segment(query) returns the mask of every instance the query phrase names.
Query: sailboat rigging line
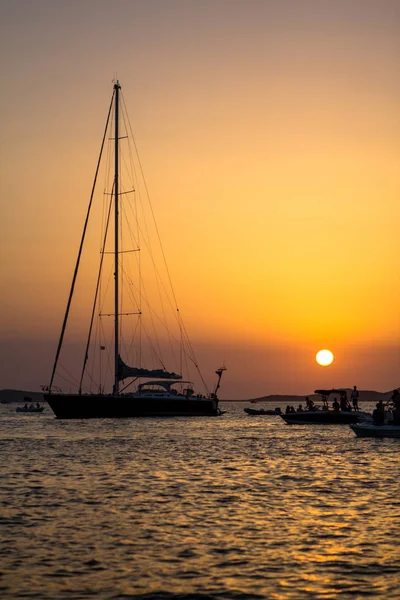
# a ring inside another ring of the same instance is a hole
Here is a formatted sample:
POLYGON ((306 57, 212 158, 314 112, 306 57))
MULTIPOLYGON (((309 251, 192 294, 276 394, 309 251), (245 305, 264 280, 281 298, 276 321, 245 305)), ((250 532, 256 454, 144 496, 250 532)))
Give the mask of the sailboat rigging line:
POLYGON ((96 379, 89 373, 87 373, 88 378, 89 376, 90 382, 89 393, 92 393, 92 385, 94 384, 97 388, 101 387, 101 380, 100 382, 96 381, 96 379))
MULTIPOLYGON (((131 125, 128 111, 127 111, 123 94, 121 90, 121 97, 124 110, 124 116, 126 115, 138 163, 147 199, 150 209, 159 244, 171 291, 177 312, 179 313, 179 309, 176 296, 164 250, 155 215, 143 169, 135 139, 131 125)), ((179 314, 179 318, 189 348, 194 358, 195 356, 194 351, 188 337, 186 329, 179 314)), ((208 388, 198 366, 196 360, 191 359, 195 365, 205 388, 208 389, 208 388)), ((128 136, 128 145, 130 140, 128 136)))
POLYGON ((68 383, 69 384, 73 384, 71 383, 77 384, 78 381, 77 380, 62 364, 60 364, 60 368, 64 370, 66 374, 71 378, 69 379, 68 379, 59 373, 58 372, 58 377, 62 379, 68 383))
POLYGON ((191 355, 187 353, 188 358, 192 361, 196 368, 202 381, 204 386, 208 393, 208 387, 203 377, 197 362, 194 351, 191 344, 190 340, 183 322, 179 314, 180 321, 182 326, 182 329, 184 334, 184 338, 189 349, 191 353, 191 355))
POLYGON ((90 213, 99 170, 104 146, 106 138, 111 111, 115 93, 113 93, 108 113, 99 156, 97 164, 88 208, 83 230, 75 268, 71 285, 69 296, 65 313, 61 332, 54 363, 49 386, 49 393, 51 393, 52 385, 62 345, 72 299, 73 295, 83 247, 90 213))
POLYGON ((91 338, 92 330, 94 319, 98 296, 100 285, 104 256, 105 252, 104 251, 106 243, 111 213, 112 200, 110 200, 108 213, 106 221, 102 248, 97 281, 96 286, 94 299, 93 303, 90 323, 85 351, 83 366, 80 381, 79 390, 79 394, 81 394, 83 378, 85 372, 91 338))
MULTIPOLYGON (((125 346, 126 356, 130 356, 136 340, 136 333, 140 326, 140 319, 136 319, 134 325, 134 327, 132 333, 130 337, 130 342, 128 347, 125 346)), ((141 363, 142 362, 138 363, 141 364, 141 363)))
MULTIPOLYGON (((118 316, 128 316, 135 315, 139 315, 143 314, 139 311, 140 312, 120 312, 119 311, 118 316)), ((100 317, 107 316, 115 316, 115 313, 100 313, 99 315, 100 317)))
MULTIPOLYGON (((135 192, 135 189, 133 189, 123 192, 119 192, 120 197, 122 195, 133 193, 135 192)), ((111 193, 104 192, 104 195, 107 195, 114 196, 114 193, 111 192, 111 193)))
MULTIPOLYGON (((166 316, 164 303, 160 288, 165 292, 165 296, 172 310, 176 309, 176 299, 171 284, 171 279, 169 283, 174 303, 171 300, 171 293, 167 292, 166 287, 158 269, 155 261, 149 233, 146 219, 144 219, 144 231, 140 226, 138 221, 137 210, 133 208, 128 200, 128 205, 133 213, 137 228, 137 234, 138 246, 140 236, 148 251, 149 257, 151 259, 156 279, 156 283, 161 307, 164 319, 166 322, 166 316)), ((130 124, 126 120, 127 113, 126 108, 122 112, 122 117, 124 124, 126 130, 130 129, 131 134, 128 138, 129 157, 135 153, 137 158, 138 163, 140 163, 137 147, 133 153, 130 142, 130 137, 134 138, 130 124)), ((139 179, 134 161, 131 160, 130 163, 133 181, 139 179)), ((132 245, 134 240, 129 220, 124 212, 127 228, 130 234, 132 245)), ((142 198, 140 192, 140 188, 138 188, 138 197, 142 208, 143 214, 145 213, 142 198)), ((142 285, 142 279, 140 273, 140 258, 139 261, 139 277, 140 285, 142 285)), ((122 155, 122 159, 128 171, 127 163, 122 155)), ((144 181, 144 175, 142 170, 141 177, 144 181)), ((153 223, 156 225, 154 214, 153 215, 153 223)), ((166 267, 166 261, 164 255, 164 267, 166 267)), ((159 244, 162 249, 159 236, 159 244)), ((141 291, 138 297, 142 297, 141 291)), ((150 203, 148 197, 148 205, 150 203)), ((147 190, 147 197, 149 196, 147 190)))
MULTIPOLYGON (((163 314, 165 314, 164 304, 162 300, 162 296, 160 290, 160 285, 164 292, 167 300, 172 310, 178 310, 176 304, 176 300, 174 296, 174 302, 173 304, 170 295, 167 291, 166 286, 158 268, 155 260, 152 247, 150 242, 149 233, 147 229, 147 225, 146 223, 145 233, 139 225, 138 228, 139 233, 142 233, 141 239, 143 240, 143 244, 147 251, 153 267, 154 272, 156 276, 156 282, 160 301, 163 310, 163 314)), ((131 230, 129 222, 125 214, 126 224, 131 236, 132 241, 134 239, 131 230)), ((178 317, 177 319, 178 323, 179 321, 178 317)), ((140 248, 137 249, 140 251, 140 248)))
MULTIPOLYGON (((127 140, 129 152, 128 154, 129 158, 130 173, 130 177, 132 182, 139 181, 139 177, 138 176, 136 167, 135 162, 133 159, 134 152, 132 150, 130 140, 130 136, 127 134, 127 140)), ((130 132, 131 135, 133 137, 132 129, 129 122, 127 123, 128 114, 123 98, 123 104, 122 117, 125 131, 130 132)), ((128 173, 129 171, 127 164, 127 161, 123 160, 128 173)))
MULTIPOLYGON (((170 340, 173 337, 167 324, 167 319, 162 320, 158 314, 154 310, 149 302, 146 291, 145 284, 138 290, 139 298, 139 302, 135 303, 141 305, 141 300, 144 300, 148 310, 148 314, 150 319, 151 329, 153 332, 154 338, 157 344, 158 352, 156 355, 160 363, 164 364, 160 357, 162 354, 159 337, 157 331, 154 320, 154 316, 164 328, 167 333, 170 340), (144 293, 140 292, 143 287, 144 293)), ((136 287, 127 273, 123 270, 125 277, 129 280, 130 284, 129 291, 131 291, 130 295, 134 304, 135 302, 135 296, 131 289, 136 287)), ((146 329, 143 322, 141 326, 145 331, 146 337, 150 342, 153 349, 155 347, 151 342, 151 338, 146 329)), ((174 355, 174 350, 170 341, 171 354, 174 355)), ((142 314, 140 308, 138 314, 142 314)), ((165 318, 165 313, 163 309, 164 316, 165 318)))
POLYGON ((144 324, 142 324, 142 330, 143 330, 149 344, 150 350, 152 351, 153 355, 153 359, 156 358, 158 362, 162 367, 165 371, 166 367, 164 361, 162 358, 162 354, 160 346, 158 336, 156 339, 157 344, 155 345, 152 341, 151 337, 147 331, 147 330, 144 324))
POLYGON ((147 198, 150 208, 152 217, 163 258, 164 263, 168 277, 169 282, 170 286, 173 296, 176 308, 178 306, 176 297, 167 263, 165 254, 161 238, 155 216, 148 188, 140 158, 135 139, 132 129, 130 121, 128 112, 126 108, 123 93, 121 93, 122 100, 125 111, 123 112, 126 114, 129 126, 132 136, 133 143, 135 150, 141 175, 146 193, 147 198))
POLYGON ((131 380, 133 381, 131 381, 120 390, 120 394, 121 393, 123 392, 140 378, 137 377, 133 379, 131 380))
MULTIPOLYGON (((130 136, 133 136, 132 129, 127 121, 128 113, 125 104, 123 96, 121 91, 123 103, 122 117, 124 128, 129 135, 127 135, 128 153, 129 161, 125 161, 125 155, 122 156, 123 162, 127 172, 130 173, 130 180, 136 193, 133 197, 133 203, 130 202, 130 196, 127 197, 127 203, 133 214, 134 219, 133 221, 136 225, 136 235, 134 235, 125 210, 124 215, 126 219, 132 247, 136 246, 140 251, 141 241, 141 233, 138 216, 137 198, 142 206, 140 186, 134 184, 139 182, 135 161, 133 159, 134 153, 132 150, 130 136)), ((141 252, 136 257, 139 278, 138 301, 138 308, 141 312, 142 281, 141 260, 141 252)), ((137 321, 139 332, 139 353, 138 357, 140 365, 142 362, 142 320, 140 317, 137 321)), ((147 229, 147 224, 145 220, 146 231, 147 229)), ((132 338, 131 345, 134 342, 132 338)), ((152 255, 150 250, 150 257, 152 255)))
MULTIPOLYGON (((137 290, 140 299, 144 300, 146 304, 150 318, 152 331, 157 345, 158 351, 156 351, 150 335, 142 322, 141 325, 148 340, 158 361, 163 364, 161 356, 162 355, 159 338, 157 332, 157 328, 154 322, 154 316, 166 331, 168 335, 171 355, 175 354, 172 344, 172 339, 176 339, 170 330, 167 324, 167 320, 165 317, 165 308, 159 288, 160 282, 165 292, 166 290, 162 279, 156 265, 150 248, 149 247, 150 254, 155 272, 157 276, 156 280, 160 298, 164 320, 154 311, 147 297, 146 288, 140 278, 141 288, 143 285, 143 291, 137 290)), ((201 379, 205 389, 209 392, 208 387, 199 368, 195 354, 191 346, 189 338, 180 316, 179 309, 176 309, 176 318, 179 324, 181 341, 180 345, 181 349, 179 373, 183 371, 183 358, 182 353, 185 345, 187 351, 183 352, 186 371, 189 371, 187 361, 188 357, 195 367, 201 379)), ((130 282, 130 288, 137 288, 122 266, 122 272, 130 282)), ((166 295, 172 309, 173 306, 167 293, 166 295)), ((147 247, 146 236, 143 240, 147 247)), ((135 296, 133 295, 132 299, 135 304, 135 296)))
MULTIPOLYGON (((97 321, 98 328, 100 329, 100 333, 99 337, 100 343, 100 357, 99 362, 100 372, 99 376, 100 384, 100 389, 101 389, 103 381, 105 381, 106 373, 111 374, 112 372, 110 351, 109 346, 105 343, 106 335, 104 330, 103 321, 100 317, 97 321), (102 356, 102 351, 103 347, 105 352, 106 357, 107 361, 103 361, 102 356), (103 376, 102 374, 103 366, 103 362, 106 362, 103 376), (104 346, 101 342, 101 339, 104 340, 104 346)), ((95 355, 92 362, 94 366, 95 359, 95 355)), ((104 384, 103 386, 103 394, 104 392, 104 384)))
POLYGON ((100 295, 99 306, 99 317, 101 317, 102 312, 103 308, 103 304, 105 300, 108 295, 108 291, 110 286, 110 282, 112 277, 112 269, 111 269, 105 282, 103 282, 103 277, 100 284, 100 288, 99 291, 100 295), (105 291, 103 291, 104 289, 105 287, 105 291))
MULTIPOLYGON (((141 250, 137 248, 138 249, 135 249, 119 251, 119 254, 123 254, 127 253, 138 252, 141 250)), ((114 254, 114 252, 104 252, 104 254, 114 254)))

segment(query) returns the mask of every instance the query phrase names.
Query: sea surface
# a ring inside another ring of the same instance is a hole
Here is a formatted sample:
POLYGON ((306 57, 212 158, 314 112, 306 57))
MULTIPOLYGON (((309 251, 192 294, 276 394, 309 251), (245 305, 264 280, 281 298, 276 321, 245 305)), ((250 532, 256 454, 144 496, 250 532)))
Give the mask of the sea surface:
POLYGON ((247 416, 243 411, 246 403, 221 403, 226 414, 218 418, 154 418, 123 420, 60 421, 54 418, 48 406, 43 414, 17 414, 14 405, 0 405, 1 487, 0 596, 2 600, 30 599, 53 600, 120 599, 217 600, 286 599, 400 599, 400 521, 399 466, 400 440, 358 439, 348 426, 289 426, 278 416, 247 416))

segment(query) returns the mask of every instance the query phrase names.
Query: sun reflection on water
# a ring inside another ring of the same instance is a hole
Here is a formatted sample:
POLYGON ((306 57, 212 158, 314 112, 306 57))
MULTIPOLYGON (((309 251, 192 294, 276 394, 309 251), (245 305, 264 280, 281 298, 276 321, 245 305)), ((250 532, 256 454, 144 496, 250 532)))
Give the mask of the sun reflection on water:
POLYGON ((255 598, 320 599, 359 597, 394 599, 399 585, 399 559, 396 534, 398 441, 358 440, 347 427, 286 426, 279 417, 250 419, 242 414, 242 406, 233 405, 223 419, 178 419, 173 422, 154 419, 118 422, 60 423, 51 418, 18 423, 18 436, 14 436, 15 422, 3 423, 2 451, 5 458, 3 484, 5 541, 2 554, 4 576, 2 598, 9 600, 29 595, 44 600, 71 597, 94 598, 147 594, 168 590, 171 600, 180 594, 241 599, 255 598))

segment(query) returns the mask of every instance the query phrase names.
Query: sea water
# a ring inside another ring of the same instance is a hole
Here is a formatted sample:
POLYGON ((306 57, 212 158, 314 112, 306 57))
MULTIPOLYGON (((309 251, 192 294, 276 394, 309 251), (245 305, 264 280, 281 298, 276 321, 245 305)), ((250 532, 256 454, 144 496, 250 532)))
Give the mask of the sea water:
POLYGON ((62 421, 55 419, 48 406, 43 414, 16 414, 14 405, 0 405, 1 496, 0 597, 4 600, 27 598, 44 600, 125 599, 333 599, 400 599, 400 557, 398 543, 400 520, 399 483, 399 439, 358 439, 348 426, 286 425, 279 416, 246 416, 243 403, 221 403, 226 413, 221 417, 62 421))

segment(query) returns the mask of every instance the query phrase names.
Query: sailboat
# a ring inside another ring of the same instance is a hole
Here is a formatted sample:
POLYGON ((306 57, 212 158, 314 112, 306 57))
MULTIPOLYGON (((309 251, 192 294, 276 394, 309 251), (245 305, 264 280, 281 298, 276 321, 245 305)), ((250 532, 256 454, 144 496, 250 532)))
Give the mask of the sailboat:
MULTIPOLYGON (((92 190, 66 309, 49 385, 45 389, 45 398, 58 419, 113 418, 183 416, 217 416, 221 414, 217 393, 225 366, 216 370, 217 381, 213 391, 202 394, 194 392, 193 382, 171 369, 167 369, 160 355, 159 342, 148 346, 159 361, 158 366, 143 365, 144 355, 141 349, 134 354, 139 363, 130 367, 123 350, 131 348, 133 337, 128 345, 122 343, 122 321, 129 316, 137 319, 135 329, 136 340, 142 341, 143 333, 137 334, 144 310, 141 305, 129 313, 121 299, 121 277, 126 274, 125 256, 129 253, 135 254, 136 262, 141 268, 140 247, 128 249, 123 245, 122 230, 122 211, 123 195, 136 192, 134 182, 130 188, 124 187, 121 178, 122 167, 121 152, 121 142, 130 136, 122 134, 131 131, 119 80, 113 83, 113 91, 92 190), (109 175, 109 192, 104 192, 108 199, 108 206, 104 214, 104 236, 101 243, 100 263, 83 361, 83 365, 77 391, 64 393, 55 384, 61 354, 72 302, 83 252, 97 179, 107 135, 113 151, 109 153, 109 171, 113 172, 113 176, 109 175), (92 373, 89 377, 90 389, 85 391, 84 384, 94 338, 100 352, 92 352, 100 357, 100 363, 107 351, 111 365, 108 384, 113 384, 108 394, 103 383, 95 383, 96 376, 92 373), (109 279, 115 278, 111 293, 111 310, 100 306, 101 278, 107 254, 112 254, 112 264, 109 279), (112 337, 111 344, 106 345, 100 337, 104 333, 101 328, 94 334, 96 316, 107 318, 112 337), (113 223, 114 234, 109 234, 109 223, 113 223), (132 383, 136 385, 135 391, 126 391, 132 383), (124 132, 121 126, 121 113, 123 117, 124 132), (93 391, 93 385, 97 385, 97 389, 93 391), (106 250, 111 245, 112 251, 106 250)), ((189 348, 189 363, 198 366, 180 316, 179 308, 173 308, 178 325, 181 347, 179 354, 181 368, 183 364, 184 347, 189 348)), ((144 284, 131 278, 129 282, 128 294, 147 307, 147 296, 144 291, 144 284)), ((136 224, 138 234, 146 231, 136 224)), ((157 290, 160 294, 164 285, 158 284, 157 290)), ((153 328, 156 317, 151 313, 153 328)), ((170 327, 166 324, 165 331, 169 333, 170 327)))

